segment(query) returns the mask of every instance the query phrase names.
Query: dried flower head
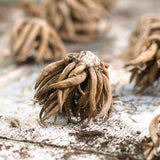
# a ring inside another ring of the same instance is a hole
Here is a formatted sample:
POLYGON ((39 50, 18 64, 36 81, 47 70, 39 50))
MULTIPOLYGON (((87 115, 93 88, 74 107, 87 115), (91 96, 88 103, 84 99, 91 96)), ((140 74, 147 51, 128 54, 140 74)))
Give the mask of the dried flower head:
POLYGON ((54 29, 49 26, 46 22, 40 19, 34 18, 36 19, 29 19, 20 21, 15 24, 11 32, 10 45, 11 50, 13 57, 17 63, 22 63, 26 62, 30 60, 34 60, 38 62, 38 63, 42 63, 46 61, 50 61, 63 57, 63 56, 65 52, 65 47, 63 43, 58 35, 54 29))
POLYGON ((126 63, 126 67, 130 66, 131 68, 131 76, 130 81, 131 81, 136 77, 135 87, 141 87, 138 93, 150 86, 153 86, 153 83, 159 78, 160 74, 160 51, 159 47, 160 39, 160 19, 155 20, 156 18, 154 17, 152 22, 152 24, 150 19, 146 19, 150 22, 145 24, 149 24, 145 26, 149 28, 144 31, 144 33, 139 37, 139 41, 141 38, 141 42, 137 41, 137 44, 134 45, 139 47, 138 48, 137 50, 132 49, 134 50, 132 51, 137 51, 136 56, 138 53, 138 55, 135 59, 131 60, 127 65, 126 63))
POLYGON ((103 118, 107 115, 105 114, 110 112, 112 107, 112 93, 109 78, 108 72, 107 68, 109 67, 107 63, 102 63, 97 56, 95 56, 92 52, 88 51, 81 51, 81 53, 72 53, 67 56, 62 60, 49 64, 41 73, 38 78, 36 82, 35 89, 37 89, 34 98, 39 104, 44 104, 39 116, 41 122, 43 122, 55 113, 55 122, 59 112, 65 111, 68 118, 69 122, 72 122, 71 116, 80 117, 81 121, 82 121, 88 118, 88 123, 90 124, 93 118, 103 117, 103 118))
POLYGON ((152 141, 145 146, 146 150, 145 149, 144 155, 146 160, 151 160, 155 158, 153 157, 158 157, 156 156, 160 157, 160 127, 159 129, 160 121, 160 114, 158 114, 158 115, 154 117, 150 123, 149 127, 149 131, 151 138, 152 141))
POLYGON ((44 12, 43 11, 44 9, 42 4, 39 4, 29 0, 19 0, 20 4, 20 5, 24 10, 27 15, 35 17, 43 18, 44 16, 44 12))
POLYGON ((48 21, 60 34, 61 38, 68 41, 81 42, 86 42, 90 41, 94 39, 98 36, 100 32, 104 31, 108 26, 107 20, 102 20, 108 13, 105 8, 102 4, 94 0, 45 0, 44 4, 45 6, 45 16, 48 21))

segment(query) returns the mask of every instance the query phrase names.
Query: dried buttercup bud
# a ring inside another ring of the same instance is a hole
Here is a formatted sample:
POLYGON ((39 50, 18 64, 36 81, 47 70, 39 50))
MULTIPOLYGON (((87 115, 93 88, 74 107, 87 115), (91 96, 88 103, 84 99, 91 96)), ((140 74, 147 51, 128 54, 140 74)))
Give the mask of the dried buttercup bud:
POLYGON ((22 63, 35 60, 35 61, 39 63, 43 63, 47 61, 52 61, 56 59, 62 58, 66 50, 64 45, 60 38, 54 29, 49 26, 45 21, 40 19, 35 18, 33 19, 29 19, 20 21, 15 24, 11 32, 10 42, 10 46, 13 57, 17 63, 22 63))
POLYGON ((108 28, 108 23, 106 19, 104 19, 108 13, 105 7, 101 3, 94 0, 46 0, 44 1, 45 9, 45 16, 47 20, 59 33, 62 39, 64 40, 76 42, 87 42, 92 40, 99 36, 100 33, 104 31, 108 28))
POLYGON ((102 63, 96 55, 89 51, 81 51, 81 53, 71 53, 62 60, 49 64, 41 73, 38 78, 36 82, 35 89, 37 89, 34 97, 35 101, 39 103, 39 104, 43 104, 43 108, 42 108, 39 116, 42 123, 54 114, 55 114, 55 122, 59 112, 62 112, 62 110, 65 110, 69 122, 73 122, 71 117, 73 116, 80 117, 80 122, 88 118, 88 124, 90 124, 93 118, 105 117, 107 113, 110 113, 112 106, 112 93, 110 84, 109 80, 109 76, 107 68, 109 67, 107 63, 102 63))
POLYGON ((160 19, 155 20, 156 18, 154 17, 152 22, 152 24, 150 19, 149 19, 146 27, 149 25, 148 29, 145 31, 143 32, 146 33, 138 37, 141 39, 141 42, 137 41, 137 44, 134 45, 140 47, 136 50, 133 49, 133 51, 137 52, 138 56, 127 64, 126 63, 126 67, 131 67, 130 73, 131 71, 131 76, 130 81, 131 81, 135 78, 136 78, 135 87, 140 87, 140 89, 138 92, 138 93, 144 90, 150 86, 152 87, 155 81, 158 80, 159 76, 160 76, 159 71, 160 73, 160 51, 159 47, 160 39, 160 19))
POLYGON ((158 114, 158 115, 154 117, 150 123, 149 127, 149 131, 151 138, 152 141, 148 143, 145 147, 145 149, 144 156, 146 160, 151 160, 155 158, 153 157, 160 157, 160 127, 159 129, 160 121, 160 114, 158 114))

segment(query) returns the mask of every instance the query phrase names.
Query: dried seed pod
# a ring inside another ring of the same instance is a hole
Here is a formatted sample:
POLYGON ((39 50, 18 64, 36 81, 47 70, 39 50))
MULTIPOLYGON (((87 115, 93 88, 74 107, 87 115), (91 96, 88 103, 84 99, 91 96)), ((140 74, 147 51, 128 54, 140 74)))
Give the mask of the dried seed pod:
POLYGON ((87 42, 92 40, 96 38, 99 34, 100 33, 104 31, 108 28, 108 23, 106 19, 104 21, 104 19, 108 14, 108 10, 104 7, 103 3, 98 2, 95 0, 46 0, 44 1, 45 11, 45 16, 47 20, 59 33, 62 39, 64 40, 76 42, 87 42))
POLYGON ((17 63, 23 63, 28 61, 33 60, 37 61, 39 63, 43 63, 46 61, 52 61, 56 59, 62 58, 66 50, 64 45, 60 38, 54 29, 52 28, 43 20, 35 18, 36 19, 27 19, 16 23, 11 32, 10 42, 10 46, 13 57, 17 63))
POLYGON ((150 123, 149 127, 149 131, 151 138, 152 141, 145 146, 145 149, 144 156, 146 160, 151 160, 155 158, 153 157, 160 157, 160 127, 159 129, 160 121, 160 114, 158 114, 158 115, 154 117, 150 123))
MULTIPOLYGON (((36 92, 34 98, 37 102, 44 105, 40 113, 40 120, 42 123, 48 118, 54 114, 56 115, 63 110, 65 110, 67 116, 69 121, 72 122, 71 116, 75 116, 80 117, 81 121, 82 121, 88 118, 88 123, 90 124, 93 118, 100 117, 104 118, 108 112, 112 109, 112 93, 109 81, 108 74, 106 77, 104 70, 106 68, 103 63, 99 60, 99 58, 89 51, 83 51, 80 53, 71 53, 66 56, 62 61, 54 62, 47 66, 41 73, 38 78, 35 86, 36 92), (57 79, 51 80, 57 75, 57 79), (67 63, 65 62, 67 58, 67 63), (56 71, 59 70, 59 72, 56 71)), ((109 66, 105 63, 107 67, 109 66)))
POLYGON ((138 24, 144 25, 144 28, 141 26, 141 29, 139 31, 139 35, 142 28, 143 28, 142 34, 137 36, 138 38, 137 43, 133 42, 133 47, 131 48, 131 52, 136 55, 139 55, 134 59, 130 61, 130 62, 126 64, 126 67, 131 67, 130 73, 131 71, 131 76, 130 81, 132 81, 135 77, 136 79, 135 87, 140 87, 138 93, 141 92, 150 86, 153 87, 154 82, 159 79, 160 73, 159 65, 160 53, 159 45, 160 41, 160 17, 154 17, 156 16, 152 17, 146 17, 141 20, 141 23, 138 24), (142 24, 141 24, 142 22, 146 22, 142 24))

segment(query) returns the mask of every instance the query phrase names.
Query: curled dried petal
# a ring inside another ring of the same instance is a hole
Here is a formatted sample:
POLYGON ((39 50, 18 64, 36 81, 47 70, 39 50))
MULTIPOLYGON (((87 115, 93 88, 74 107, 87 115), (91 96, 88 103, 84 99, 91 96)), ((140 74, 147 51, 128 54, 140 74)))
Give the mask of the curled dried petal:
POLYGON ((96 103, 97 105, 100 99, 101 94, 103 89, 103 82, 102 73, 101 75, 100 71, 95 72, 97 73, 97 81, 98 79, 97 86, 97 90, 96 99, 96 103))
POLYGON ((67 88, 77 85, 81 83, 86 79, 87 75, 85 71, 82 72, 82 73, 78 75, 64 80, 53 84, 49 86, 48 90, 49 89, 56 88, 62 88, 60 89, 64 88, 67 88))
POLYGON ((135 59, 131 61, 127 64, 126 65, 126 66, 135 65, 142 63, 144 63, 148 61, 153 59, 157 51, 158 47, 156 43, 152 43, 148 50, 143 52, 142 54, 141 54, 135 59))
POLYGON ((72 71, 69 75, 69 77, 75 76, 79 74, 83 71, 85 70, 86 66, 85 64, 78 64, 74 70, 72 70, 72 71))
POLYGON ((37 79, 35 86, 35 90, 39 85, 45 78, 46 77, 51 73, 55 72, 59 67, 64 67, 64 60, 59 60, 61 61, 54 62, 45 67, 43 71, 41 73, 37 79))
MULTIPOLYGON (((21 48, 25 42, 27 35, 28 37, 29 32, 33 26, 34 25, 30 23, 28 24, 25 26, 24 25, 23 33, 22 31, 18 37, 17 36, 18 40, 17 41, 12 48, 12 52, 14 52, 18 54, 21 48)), ((12 36, 11 38, 13 38, 12 36)))
POLYGON ((57 95, 58 99, 59 111, 62 112, 62 107, 63 103, 62 98, 63 91, 60 89, 58 89, 57 95))
POLYGON ((113 102, 112 97, 112 93, 110 85, 109 80, 104 74, 102 74, 103 78, 103 83, 105 91, 106 95, 107 93, 107 98, 106 96, 107 100, 106 103, 103 105, 101 110, 98 116, 98 117, 102 117, 105 118, 107 112, 108 113, 112 108, 112 104, 113 102))
POLYGON ((95 71, 93 67, 90 67, 89 70, 90 77, 91 79, 90 84, 91 82, 90 89, 89 99, 90 109, 90 115, 91 117, 95 116, 96 108, 96 97, 97 83, 97 76, 95 71))
POLYGON ((59 81, 64 80, 75 66, 76 64, 77 63, 73 62, 69 64, 64 68, 64 69, 59 78, 59 81))

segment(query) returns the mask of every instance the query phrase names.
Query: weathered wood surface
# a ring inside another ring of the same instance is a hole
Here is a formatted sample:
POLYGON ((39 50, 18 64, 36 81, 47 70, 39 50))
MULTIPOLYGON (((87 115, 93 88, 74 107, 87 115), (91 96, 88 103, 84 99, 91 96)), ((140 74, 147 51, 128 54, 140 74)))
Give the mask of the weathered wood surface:
POLYGON ((83 124, 76 125, 67 123, 67 119, 64 114, 60 114, 57 120, 57 125, 53 124, 53 116, 48 122, 48 128, 42 128, 37 121, 41 106, 34 106, 32 100, 34 93, 34 85, 37 77, 44 67, 35 64, 18 66, 11 59, 6 57, 10 55, 8 42, 9 36, 9 31, 15 21, 23 17, 22 11, 14 6, 0 6, 0 18, 2 19, 0 23, 0 31, 1 35, 0 40, 0 160, 7 159, 36 159, 107 159, 119 159, 117 157, 124 159, 130 157, 138 159, 142 159, 143 155, 142 146, 143 142, 149 137, 148 126, 151 120, 156 114, 160 113, 159 103, 160 91, 160 87, 156 87, 156 89, 149 88, 146 92, 141 95, 134 95, 133 84, 127 84, 129 79, 129 74, 123 67, 125 61, 118 57, 126 50, 128 38, 131 31, 134 27, 137 19, 145 13, 160 13, 159 7, 160 1, 156 0, 127 1, 117 0, 110 20, 111 22, 111 27, 109 32, 105 34, 102 38, 94 42, 86 44, 66 44, 69 51, 92 50, 102 59, 110 63, 110 79, 113 87, 113 92, 122 96, 119 98, 120 104, 116 104, 111 117, 103 122, 100 120, 92 124, 88 128, 83 128, 83 124))

